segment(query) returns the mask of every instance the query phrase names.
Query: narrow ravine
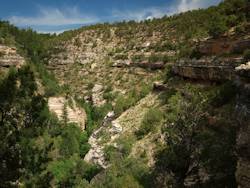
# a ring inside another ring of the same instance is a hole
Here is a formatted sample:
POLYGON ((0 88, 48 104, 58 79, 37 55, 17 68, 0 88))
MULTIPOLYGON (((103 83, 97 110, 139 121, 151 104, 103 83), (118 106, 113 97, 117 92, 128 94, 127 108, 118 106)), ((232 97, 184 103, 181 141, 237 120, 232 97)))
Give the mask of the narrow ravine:
POLYGON ((85 155, 84 160, 87 162, 91 162, 100 166, 105 169, 108 167, 108 164, 106 160, 105 161, 104 148, 105 146, 99 142, 101 142, 101 139, 100 134, 104 131, 109 128, 110 123, 113 124, 113 120, 115 115, 114 112, 109 112, 104 118, 104 119, 100 128, 93 132, 89 139, 88 143, 91 145, 91 148, 87 154, 85 155))
POLYGON ((110 145, 117 147, 116 139, 122 135, 129 134, 137 130, 138 126, 140 126, 142 120, 144 115, 150 107, 154 106, 157 100, 158 96, 154 94, 150 94, 139 101, 135 106, 130 108, 121 114, 118 118, 114 119, 115 115, 114 112, 109 112, 104 119, 101 127, 92 133, 90 137, 88 142, 91 146, 91 148, 87 154, 86 154, 84 159, 86 162, 90 162, 98 165, 105 169, 109 166, 108 162, 106 161, 104 152, 105 146, 110 145), (103 140, 104 134, 108 135, 108 140, 103 140))

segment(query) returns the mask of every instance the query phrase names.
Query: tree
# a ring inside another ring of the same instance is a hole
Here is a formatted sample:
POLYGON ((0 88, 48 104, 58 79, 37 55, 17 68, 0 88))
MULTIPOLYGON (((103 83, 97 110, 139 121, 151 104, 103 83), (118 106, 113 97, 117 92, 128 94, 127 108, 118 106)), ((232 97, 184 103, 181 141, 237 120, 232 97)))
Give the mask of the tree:
POLYGON ((67 102, 65 102, 63 106, 62 112, 63 110, 62 115, 63 124, 66 126, 68 122, 68 113, 67 106, 67 102))
MULTIPOLYGON (((194 176, 196 177, 196 185, 212 187, 215 183, 219 187, 235 186, 235 180, 234 176, 236 164, 234 152, 235 140, 235 128, 233 128, 233 123, 231 119, 220 119, 212 126, 207 122, 211 112, 212 114, 215 107, 211 107, 211 97, 209 98, 207 94, 202 93, 196 90, 191 90, 193 94, 188 93, 182 94, 178 93, 170 98, 167 105, 169 106, 166 125, 165 129, 163 130, 166 136, 166 146, 156 157, 156 166, 153 174, 155 181, 155 186, 163 187, 165 186, 174 185, 174 187, 184 187, 186 178, 194 176), (210 179, 203 182, 204 177, 199 175, 200 170, 210 175, 210 179)), ((226 117, 227 112, 220 111, 226 114, 218 114, 218 116, 226 117)), ((231 103, 228 100, 224 105, 231 103)))
POLYGON ((220 36, 225 33, 228 29, 226 22, 226 20, 223 15, 218 14, 220 13, 215 12, 212 16, 212 19, 211 17, 210 22, 208 26, 208 31, 209 35, 210 35, 215 38, 219 37, 220 36))
POLYGON ((196 169, 198 164, 195 164, 195 159, 197 156, 197 152, 200 152, 197 150, 198 144, 196 138, 197 134, 201 127, 206 114, 202 109, 204 108, 203 106, 206 101, 204 99, 200 101, 200 98, 191 98, 187 100, 181 100, 180 98, 179 109, 176 113, 178 114, 176 120, 173 122, 170 121, 168 126, 166 129, 166 134, 168 135, 166 139, 168 147, 164 152, 159 155, 159 159, 164 159, 164 163, 160 160, 158 164, 157 166, 162 170, 166 170, 166 172, 174 174, 174 178, 176 187, 180 187, 184 186, 184 181, 188 175, 189 175, 196 169))

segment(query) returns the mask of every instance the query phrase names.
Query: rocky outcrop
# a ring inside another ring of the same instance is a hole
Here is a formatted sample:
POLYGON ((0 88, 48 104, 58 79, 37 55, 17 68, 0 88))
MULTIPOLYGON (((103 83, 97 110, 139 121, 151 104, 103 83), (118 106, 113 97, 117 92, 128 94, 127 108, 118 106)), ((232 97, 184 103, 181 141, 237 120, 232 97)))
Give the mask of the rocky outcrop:
POLYGON ((108 167, 107 161, 105 159, 104 148, 105 147, 98 143, 98 135, 103 128, 99 128, 101 129, 97 129, 94 133, 93 132, 88 141, 88 143, 92 146, 86 155, 85 154, 84 161, 89 162, 91 162, 100 166, 105 169, 106 168, 108 167))
POLYGON ((0 45, 0 68, 6 68, 13 67, 20 68, 25 63, 25 59, 18 54, 16 48, 12 47, 4 46, 5 45, 0 45))
POLYGON ((158 62, 150 63, 152 62, 142 61, 144 62, 131 63, 131 66, 136 67, 138 67, 148 69, 154 70, 161 69, 161 70, 165 68, 165 63, 163 62, 158 62))
POLYGON ((241 38, 240 39, 237 35, 236 39, 228 37, 224 37, 217 39, 210 39, 204 42, 201 43, 203 44, 198 45, 198 51, 202 54, 207 56, 216 55, 221 55, 227 53, 233 53, 238 52, 236 53, 242 52, 250 47, 250 36, 245 36, 241 38))
POLYGON ((137 62, 131 62, 130 60, 122 61, 120 61, 120 60, 116 62, 111 66, 119 68, 130 67, 139 67, 144 69, 157 70, 163 70, 165 67, 165 63, 163 62, 156 62, 152 63, 147 61, 137 62))
POLYGON ((163 83, 164 82, 156 81, 158 82, 154 82, 153 85, 153 90, 156 91, 160 91, 158 92, 163 91, 167 91, 168 89, 168 85, 163 83))
MULTIPOLYGON (((85 161, 100 165, 104 169, 108 167, 109 165, 108 161, 106 160, 104 150, 106 146, 112 146, 119 149, 123 145, 118 144, 117 139, 122 136, 133 134, 138 129, 142 122, 143 118, 147 111, 147 109, 153 106, 157 103, 158 105, 158 95, 150 94, 144 98, 139 101, 135 106, 130 108, 124 112, 117 118, 115 120, 115 116, 114 112, 109 112, 104 119, 102 124, 99 129, 93 132, 89 139, 89 143, 91 146, 91 148, 87 154, 86 154, 84 159, 85 161)), ((137 147, 132 150, 133 156, 138 156, 138 148, 141 148, 140 153, 144 153, 144 151, 151 154, 153 153, 153 149, 148 151, 149 145, 152 146, 152 141, 148 141, 147 144, 141 142, 133 146, 137 147), (143 147, 143 152, 142 150, 143 147)), ((154 163, 151 161, 150 166, 154 163)))
POLYGON ((105 169, 106 168, 108 167, 108 163, 105 158, 104 149, 104 144, 101 144, 101 138, 99 138, 100 134, 104 131, 109 129, 109 124, 111 123, 115 116, 115 113, 113 112, 109 112, 104 118, 104 119, 100 128, 93 132, 89 139, 88 143, 92 146, 91 147, 87 154, 85 155, 84 160, 87 162, 91 162, 100 166, 105 169))
POLYGON ((68 123, 75 123, 79 125, 82 130, 85 130, 85 124, 87 117, 86 112, 82 109, 76 106, 75 101, 72 99, 71 98, 72 104, 70 107, 69 103, 68 99, 67 101, 64 97, 52 97, 48 99, 48 104, 50 111, 55 113, 59 119, 60 120, 62 120, 64 112, 65 109, 66 111, 68 123), (65 107, 66 105, 66 109, 65 107))
POLYGON ((238 187, 241 188, 246 188, 250 187, 250 61, 247 65, 242 65, 236 68, 237 77, 236 84, 237 84, 239 93, 238 94, 236 110, 237 114, 237 120, 239 128, 238 134, 237 137, 237 151, 238 159, 236 177, 238 183, 238 187))
POLYGON ((243 60, 243 58, 204 58, 199 60, 193 59, 191 59, 181 60, 175 64, 174 64, 172 69, 174 74, 186 78, 198 80, 214 81, 233 80, 235 77, 235 67, 239 65, 243 60))
POLYGON ((92 90, 92 95, 91 99, 94 106, 101 106, 105 104, 106 102, 103 97, 103 86, 99 84, 95 84, 92 90))
MULTIPOLYGON (((236 106, 237 119, 239 130, 237 136, 237 144, 236 144, 238 159, 236 177, 238 184, 238 188, 246 188, 250 187, 250 62, 241 65, 236 67, 243 59, 231 59, 230 63, 227 61, 222 63, 216 63, 211 60, 207 63, 202 60, 199 61, 195 60, 183 61, 173 66, 173 72, 179 76, 193 79, 202 80, 215 81, 230 80, 234 81, 238 89, 237 105, 236 106)), ((164 85, 159 83, 155 83, 154 88, 164 89, 164 85)))

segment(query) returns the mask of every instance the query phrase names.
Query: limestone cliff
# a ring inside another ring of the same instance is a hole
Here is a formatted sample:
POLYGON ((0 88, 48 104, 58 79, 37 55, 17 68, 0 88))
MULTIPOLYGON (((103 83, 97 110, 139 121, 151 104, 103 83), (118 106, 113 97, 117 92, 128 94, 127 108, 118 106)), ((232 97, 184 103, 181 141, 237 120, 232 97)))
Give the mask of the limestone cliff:
POLYGON ((243 58, 240 57, 236 58, 220 58, 206 57, 208 58, 203 58, 198 60, 194 59, 187 59, 178 61, 177 63, 173 65, 173 71, 175 74, 186 78, 198 80, 222 81, 227 80, 233 80, 235 77, 234 68, 243 62, 243 58))
POLYGON ((246 36, 238 37, 240 36, 229 37, 225 36, 218 39, 211 39, 201 43, 198 47, 198 50, 204 55, 221 55, 227 53, 235 53, 244 52, 245 49, 249 48, 250 44, 250 36, 246 36))
POLYGON ((87 116, 85 111, 76 106, 75 102, 76 101, 72 100, 72 105, 69 105, 69 100, 67 100, 63 97, 52 97, 48 99, 48 104, 50 111, 55 113, 60 120, 62 120, 63 116, 63 112, 67 114, 68 123, 75 123, 79 125, 82 130, 85 130, 85 125, 87 116), (64 112, 64 110, 65 108, 66 112, 64 112), (66 105, 66 109, 65 107, 66 105))
POLYGON ((6 68, 13 67, 20 68, 25 63, 25 59, 22 57, 17 53, 17 49, 15 47, 11 47, 4 45, 0 45, 0 68, 1 70, 5 70, 6 68))

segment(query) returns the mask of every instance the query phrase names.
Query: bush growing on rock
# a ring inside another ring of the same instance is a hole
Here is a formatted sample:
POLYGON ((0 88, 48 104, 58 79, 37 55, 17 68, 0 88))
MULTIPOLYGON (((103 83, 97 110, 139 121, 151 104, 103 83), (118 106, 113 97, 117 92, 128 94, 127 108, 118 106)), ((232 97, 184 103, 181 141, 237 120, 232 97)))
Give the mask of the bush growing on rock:
POLYGON ((146 114, 145 114, 141 125, 139 129, 136 133, 136 136, 140 139, 144 136, 151 132, 155 131, 163 119, 163 114, 159 109, 155 108, 150 108, 146 114))

